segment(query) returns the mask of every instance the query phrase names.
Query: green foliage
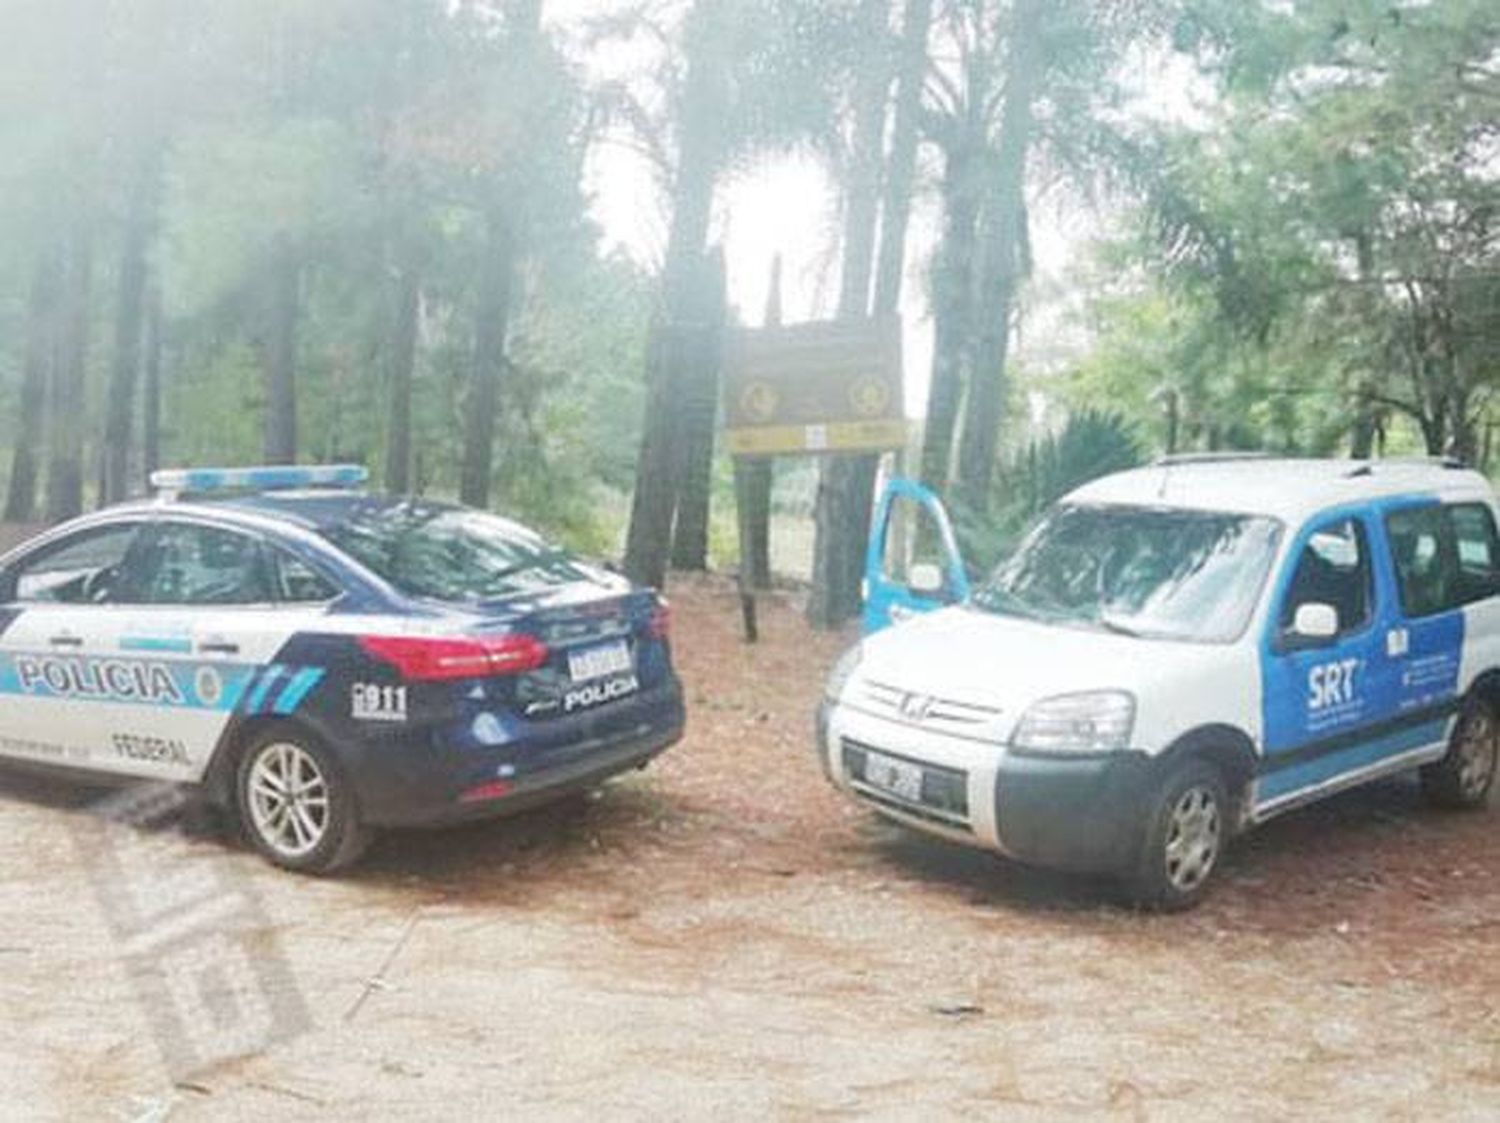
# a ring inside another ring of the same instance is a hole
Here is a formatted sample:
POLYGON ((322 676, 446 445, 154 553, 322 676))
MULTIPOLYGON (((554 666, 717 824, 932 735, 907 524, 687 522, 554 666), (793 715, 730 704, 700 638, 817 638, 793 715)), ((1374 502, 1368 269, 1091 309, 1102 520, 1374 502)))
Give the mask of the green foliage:
POLYGON ((1061 431, 1031 441, 1003 464, 998 492, 999 500, 995 515, 979 515, 954 502, 951 512, 964 557, 972 567, 985 572, 1012 550, 1029 524, 1056 501, 1079 486, 1102 476, 1140 465, 1144 459, 1133 424, 1120 414, 1086 408, 1074 411, 1061 431))
POLYGON ((169 321, 163 408, 164 457, 170 463, 246 463, 261 458, 271 264, 287 249, 300 261, 295 332, 298 429, 302 459, 362 461, 379 474, 386 452, 393 279, 403 267, 419 275, 421 301, 411 420, 415 482, 432 495, 456 492, 476 335, 475 310, 490 214, 503 211, 520 244, 493 467, 498 506, 587 548, 612 546, 619 495, 632 485, 641 412, 644 336, 652 312, 650 278, 622 257, 600 257, 581 182, 590 118, 578 65, 520 4, 501 6, 398 0, 372 7, 361 0, 230 0, 206 6, 183 0, 145 0, 101 10, 83 0, 19 1, 1 43, 0 232, 12 253, 0 256, 0 406, 15 401, 33 263, 67 220, 89 226, 94 251, 90 400, 75 407, 88 419, 102 390, 129 152, 159 152, 162 171, 150 265, 169 321))
POLYGON ((1415 5, 1317 0, 1288 6, 1227 2, 1194 4, 1179 26, 1178 40, 1220 85, 1222 98, 1206 128, 1167 130, 1129 145, 1148 208, 1150 238, 1129 239, 1115 252, 1137 284, 1099 286, 1092 313, 1103 325, 1101 348, 1074 377, 1074 399, 1111 391, 1139 421, 1154 412, 1151 431, 1162 432, 1162 400, 1174 393, 1182 411, 1184 447, 1253 446, 1326 455, 1359 442, 1361 428, 1389 451, 1412 446, 1477 458, 1496 381, 1497 226, 1500 73, 1494 66, 1500 32, 1492 4, 1461 0, 1415 5))
POLYGON ((1027 516, 1036 514, 1070 491, 1093 479, 1138 465, 1142 461, 1137 440, 1128 423, 1117 414, 1083 409, 1073 415, 1061 432, 1033 442, 1026 451, 1023 463, 1012 463, 1010 472, 1027 516))

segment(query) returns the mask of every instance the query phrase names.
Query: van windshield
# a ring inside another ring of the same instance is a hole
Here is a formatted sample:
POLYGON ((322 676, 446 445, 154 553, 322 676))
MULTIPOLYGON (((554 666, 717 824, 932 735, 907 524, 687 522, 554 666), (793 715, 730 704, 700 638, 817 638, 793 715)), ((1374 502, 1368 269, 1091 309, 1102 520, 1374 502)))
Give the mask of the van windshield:
POLYGON ((1154 638, 1206 642, 1229 642, 1241 634, 1256 604, 1280 537, 1280 523, 1269 518, 1210 512, 1108 505, 1104 506, 1061 506, 1048 514, 973 599, 975 607, 983 611, 1154 638))

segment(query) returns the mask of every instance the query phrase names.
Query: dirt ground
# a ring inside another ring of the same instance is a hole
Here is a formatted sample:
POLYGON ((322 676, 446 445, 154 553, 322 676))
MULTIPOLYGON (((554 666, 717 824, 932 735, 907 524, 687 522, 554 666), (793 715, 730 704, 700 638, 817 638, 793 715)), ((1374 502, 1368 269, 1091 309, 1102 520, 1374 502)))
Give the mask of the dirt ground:
POLYGON ((201 864, 252 887, 271 923, 263 938, 287 963, 311 1025, 263 1053, 172 1082, 149 1009, 137 997, 77 840, 95 793, 19 777, 0 778, 0 1090, 7 1116, 142 1119, 355 1117, 740 1118, 1278 1118, 1287 1117, 1500 1118, 1500 812, 1451 817, 1423 809, 1411 783, 1384 785, 1280 821, 1241 843, 1217 895, 1190 916, 1141 917, 1111 902, 1107 885, 1029 871, 902 833, 828 790, 809 749, 813 705, 841 640, 809 635, 788 600, 765 605, 761 647, 739 644, 735 601, 727 584, 700 581, 676 588, 678 655, 693 707, 690 738, 648 771, 550 811, 458 831, 386 835, 352 877, 322 881, 279 874, 217 836, 171 832, 154 839, 161 855, 201 864))

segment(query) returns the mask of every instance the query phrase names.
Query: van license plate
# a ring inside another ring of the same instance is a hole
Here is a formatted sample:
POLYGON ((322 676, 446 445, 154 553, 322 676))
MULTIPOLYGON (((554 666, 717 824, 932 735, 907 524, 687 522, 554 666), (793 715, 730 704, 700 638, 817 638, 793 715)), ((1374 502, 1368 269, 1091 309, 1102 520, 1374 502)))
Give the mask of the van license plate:
POLYGON ((866 752, 864 771, 865 782, 872 787, 880 789, 908 802, 921 803, 923 772, 919 765, 873 752, 866 752))
POLYGON ((569 672, 573 683, 583 683, 633 670, 633 662, 627 641, 620 640, 604 645, 596 646, 569 654, 569 672))

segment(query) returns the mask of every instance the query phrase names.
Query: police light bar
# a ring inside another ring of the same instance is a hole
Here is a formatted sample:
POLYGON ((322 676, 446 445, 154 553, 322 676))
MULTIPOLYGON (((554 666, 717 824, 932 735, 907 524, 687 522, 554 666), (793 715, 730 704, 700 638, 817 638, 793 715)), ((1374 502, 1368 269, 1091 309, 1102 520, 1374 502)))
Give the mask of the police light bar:
POLYGON ((369 475, 367 468, 356 465, 330 465, 326 466, 273 466, 223 469, 215 468, 161 470, 151 473, 150 485, 158 491, 172 493, 209 493, 221 491, 244 491, 257 492, 311 488, 356 488, 368 483, 369 475))

